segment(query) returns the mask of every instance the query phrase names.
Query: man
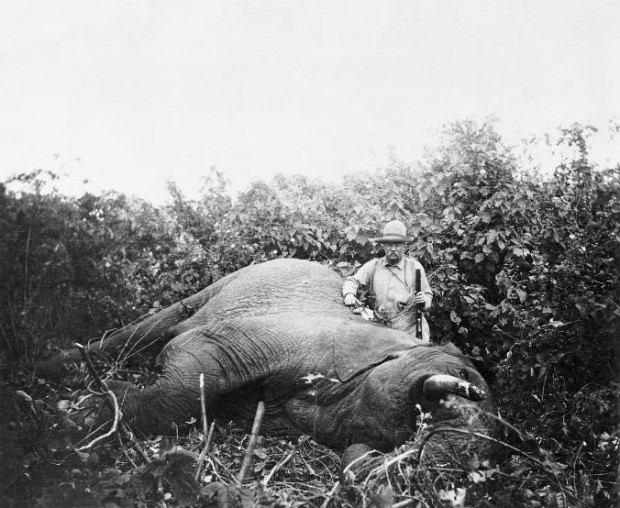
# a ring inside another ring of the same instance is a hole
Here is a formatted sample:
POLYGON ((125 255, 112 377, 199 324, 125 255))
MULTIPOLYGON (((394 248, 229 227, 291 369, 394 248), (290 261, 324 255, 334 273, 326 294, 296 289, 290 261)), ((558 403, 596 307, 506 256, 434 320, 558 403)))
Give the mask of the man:
MULTIPOLYGON (((389 325, 392 318, 402 310, 408 303, 412 302, 427 311, 430 307, 432 302, 432 292, 423 267, 417 260, 404 256, 406 244, 410 240, 406 234, 406 227, 402 222, 395 220, 385 224, 382 237, 374 239, 383 248, 385 255, 379 259, 374 259, 366 263, 358 270, 356 274, 347 278, 342 289, 345 305, 350 306, 362 305, 356 295, 360 285, 368 286, 369 296, 375 299, 374 309, 379 314, 386 317, 389 325), (420 275, 420 291, 416 293, 416 269, 420 275)), ((428 324, 422 316, 422 339, 430 342, 430 336, 428 324)))

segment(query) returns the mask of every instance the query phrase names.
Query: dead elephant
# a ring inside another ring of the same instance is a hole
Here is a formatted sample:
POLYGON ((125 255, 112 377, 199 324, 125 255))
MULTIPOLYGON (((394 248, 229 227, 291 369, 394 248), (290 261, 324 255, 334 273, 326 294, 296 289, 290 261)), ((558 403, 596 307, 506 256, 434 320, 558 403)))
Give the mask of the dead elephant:
MULTIPOLYGON (((342 278, 325 266, 308 261, 281 259, 247 267, 224 278, 180 303, 167 308, 136 325, 121 330, 113 337, 89 346, 91 352, 104 351, 125 357, 152 346, 162 347, 158 360, 164 370, 156 383, 142 390, 121 381, 110 385, 121 400, 124 418, 135 430, 150 434, 172 433, 192 416, 199 418, 201 413, 199 375, 204 373, 207 413, 212 417, 251 425, 258 402, 264 401, 266 408, 262 429, 265 434, 308 435, 337 450, 361 442, 379 450, 388 451, 408 440, 416 430, 420 412, 432 414, 430 430, 439 426, 455 429, 469 429, 487 435, 493 432, 493 405, 487 384, 471 363, 452 345, 438 346, 415 340, 410 334, 365 321, 344 307, 340 294, 342 278)), ((57 369, 63 361, 80 358, 73 352, 40 366, 46 370, 57 369)), ((457 442, 463 434, 450 432, 440 435, 442 441, 457 442)))

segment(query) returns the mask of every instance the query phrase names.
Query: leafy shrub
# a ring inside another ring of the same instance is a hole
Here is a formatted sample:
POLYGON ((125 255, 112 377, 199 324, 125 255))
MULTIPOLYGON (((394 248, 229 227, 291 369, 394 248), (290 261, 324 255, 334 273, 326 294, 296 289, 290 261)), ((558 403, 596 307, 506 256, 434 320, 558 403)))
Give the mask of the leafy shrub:
MULTIPOLYGON (((619 332, 618 271, 620 264, 620 167, 598 168, 589 159, 589 141, 597 130, 576 124, 559 131, 556 139, 549 137, 549 150, 557 148, 568 154, 549 175, 526 170, 496 132, 492 122, 463 121, 451 124, 421 164, 410 166, 397 162, 372 174, 352 175, 336 186, 298 176, 279 176, 270 182, 255 182, 234 199, 229 195, 223 173, 213 169, 205 177, 200 199, 188 200, 174 183, 169 183, 170 203, 160 207, 113 192, 76 198, 61 195, 52 187, 57 176, 41 171, 16 176, 0 186, 0 358, 29 361, 49 350, 93 338, 184 298, 234 270, 281 256, 320 261, 347 275, 381 250, 371 241, 389 219, 405 221, 413 238, 408 251, 425 265, 434 294, 434 303, 428 317, 435 340, 456 343, 491 381, 502 415, 529 433, 540 452, 572 464, 572 481, 588 500, 604 503, 610 486, 599 482, 613 479, 617 433, 615 413, 617 360, 614 345, 619 332)), ((522 503, 532 507, 556 491, 542 480, 522 495, 522 503)), ((522 436, 507 430, 507 442, 522 446, 522 436)), ((515 465, 511 473, 525 479, 527 470, 515 465)), ((111 484, 128 479, 121 473, 110 480, 111 484)))

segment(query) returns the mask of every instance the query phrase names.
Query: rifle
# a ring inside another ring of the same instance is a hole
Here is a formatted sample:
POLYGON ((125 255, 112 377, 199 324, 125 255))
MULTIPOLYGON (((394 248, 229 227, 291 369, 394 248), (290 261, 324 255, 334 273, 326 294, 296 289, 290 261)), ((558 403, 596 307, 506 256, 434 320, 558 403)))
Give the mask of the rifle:
MULTIPOLYGON (((415 305, 414 309, 415 329, 415 338, 422 339, 422 317, 423 311, 420 305, 415 305)), ((415 273, 415 294, 418 294, 421 290, 421 270, 416 268, 415 273)))

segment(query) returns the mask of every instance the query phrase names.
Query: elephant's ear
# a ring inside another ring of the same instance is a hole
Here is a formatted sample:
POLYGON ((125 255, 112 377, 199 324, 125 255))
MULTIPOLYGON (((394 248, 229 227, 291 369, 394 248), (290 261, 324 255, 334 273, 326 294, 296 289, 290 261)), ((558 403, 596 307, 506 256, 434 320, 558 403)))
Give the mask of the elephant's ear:
POLYGON ((357 375, 362 373, 375 366, 398 356, 399 353, 417 346, 415 342, 402 332, 396 331, 383 326, 366 323, 349 322, 338 330, 334 338, 334 357, 336 374, 341 382, 345 382, 357 375))

